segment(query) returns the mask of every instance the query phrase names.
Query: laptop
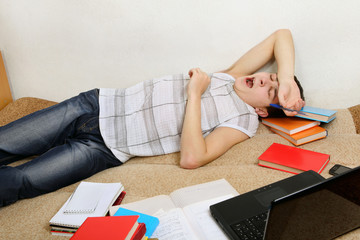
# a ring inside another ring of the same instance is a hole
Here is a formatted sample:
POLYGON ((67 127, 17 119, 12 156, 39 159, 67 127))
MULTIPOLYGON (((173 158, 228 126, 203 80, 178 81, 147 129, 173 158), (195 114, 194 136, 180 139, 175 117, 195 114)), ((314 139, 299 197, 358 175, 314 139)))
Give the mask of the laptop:
POLYGON ((360 223, 360 166, 344 173, 326 180, 316 173, 312 171, 305 172, 227 200, 210 206, 210 211, 213 217, 223 229, 230 239, 264 239, 268 240, 297 239, 332 239, 359 227, 360 223))

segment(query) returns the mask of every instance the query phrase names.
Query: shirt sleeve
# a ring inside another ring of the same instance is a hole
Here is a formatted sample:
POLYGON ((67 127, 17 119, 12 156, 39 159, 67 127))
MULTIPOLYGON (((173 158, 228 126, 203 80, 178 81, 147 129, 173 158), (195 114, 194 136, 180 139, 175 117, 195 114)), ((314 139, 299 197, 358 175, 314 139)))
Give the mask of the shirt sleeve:
POLYGON ((257 114, 248 113, 248 114, 241 115, 226 121, 218 126, 219 127, 228 127, 236 129, 244 133, 250 137, 254 137, 256 133, 258 128, 259 122, 257 114))

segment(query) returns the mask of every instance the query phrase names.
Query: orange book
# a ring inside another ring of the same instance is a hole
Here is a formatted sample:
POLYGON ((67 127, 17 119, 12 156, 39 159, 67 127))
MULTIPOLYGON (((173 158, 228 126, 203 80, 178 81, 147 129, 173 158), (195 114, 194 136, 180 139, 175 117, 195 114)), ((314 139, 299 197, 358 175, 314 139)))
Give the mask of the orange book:
POLYGON ((294 147, 276 143, 274 143, 257 159, 259 160, 258 165, 283 171, 295 174, 297 174, 305 171, 312 170, 318 173, 321 173, 330 160, 330 155, 326 154, 294 147))
POLYGON ((138 228, 139 224, 137 221, 140 216, 122 216, 100 217, 88 217, 85 221, 75 233, 70 240, 94 240, 103 239, 110 240, 115 239, 120 240, 131 240, 135 233, 138 228))
POLYGON ((284 117, 280 118, 266 118, 262 119, 262 123, 265 125, 283 132, 289 135, 291 135, 305 130, 311 128, 320 124, 320 122, 318 121, 311 120, 299 118, 291 117, 284 117))
POLYGON ((286 139, 292 143, 296 146, 297 146, 310 142, 320 139, 325 138, 327 135, 327 130, 319 126, 316 126, 309 129, 296 133, 292 135, 289 135, 279 130, 272 128, 271 129, 273 132, 281 136, 286 139))

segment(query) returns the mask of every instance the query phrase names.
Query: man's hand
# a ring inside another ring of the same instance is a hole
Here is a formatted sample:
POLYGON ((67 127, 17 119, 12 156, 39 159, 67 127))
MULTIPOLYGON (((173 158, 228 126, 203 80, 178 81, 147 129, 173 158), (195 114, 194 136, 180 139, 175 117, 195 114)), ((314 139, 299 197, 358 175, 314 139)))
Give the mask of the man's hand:
POLYGON ((210 83, 210 79, 208 75, 200 69, 198 68, 194 68, 189 71, 190 81, 187 87, 188 98, 189 97, 201 97, 201 96, 205 91, 208 87, 210 83))
POLYGON ((246 134, 236 129, 227 127, 221 127, 217 128, 204 138, 201 127, 201 96, 207 89, 211 81, 208 75, 198 68, 189 70, 190 80, 187 87, 188 99, 186 106, 184 121, 181 137, 180 162, 181 167, 189 169, 197 168, 206 164, 216 159, 232 147, 232 146, 249 138, 246 134))
MULTIPOLYGON (((298 111, 300 111, 303 106, 305 105, 305 102, 301 99, 300 92, 300 91, 295 81, 293 80, 294 79, 286 81, 282 81, 279 87, 279 89, 278 96, 280 105, 281 105, 286 108, 292 109, 298 111)), ((293 112, 284 110, 284 113, 288 116, 293 116, 297 114, 297 112, 293 112)))

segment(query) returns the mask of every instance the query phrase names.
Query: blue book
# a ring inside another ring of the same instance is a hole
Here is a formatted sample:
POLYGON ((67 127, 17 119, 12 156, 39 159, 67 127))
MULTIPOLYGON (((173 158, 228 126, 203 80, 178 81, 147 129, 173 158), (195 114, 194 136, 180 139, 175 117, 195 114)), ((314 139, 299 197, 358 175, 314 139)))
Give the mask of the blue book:
POLYGON ((114 215, 115 216, 124 216, 135 215, 139 216, 138 221, 140 223, 144 223, 146 227, 146 231, 145 236, 149 238, 150 238, 153 233, 158 225, 159 225, 159 219, 153 216, 130 210, 123 208, 119 208, 114 215))
POLYGON ((304 106, 301 110, 302 114, 298 114, 294 116, 318 121, 327 123, 331 121, 336 118, 336 112, 338 111, 326 109, 314 107, 306 106, 304 106))

